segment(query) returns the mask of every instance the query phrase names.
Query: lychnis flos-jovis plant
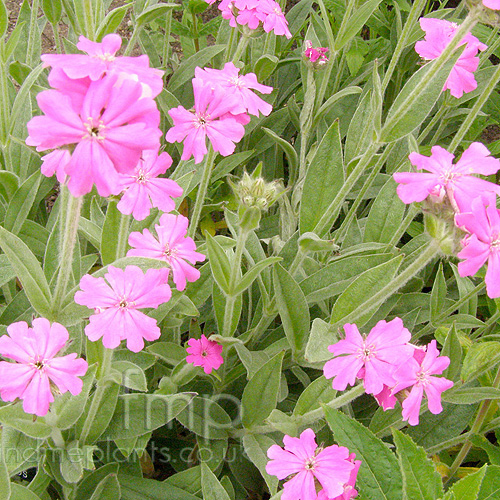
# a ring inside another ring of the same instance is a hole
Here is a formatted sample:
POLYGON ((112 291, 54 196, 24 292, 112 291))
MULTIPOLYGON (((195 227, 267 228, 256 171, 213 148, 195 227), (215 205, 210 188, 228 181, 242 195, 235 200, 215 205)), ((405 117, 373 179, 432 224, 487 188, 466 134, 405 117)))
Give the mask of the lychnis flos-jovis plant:
POLYGON ((424 392, 427 396, 429 412, 436 414, 442 412, 441 393, 453 386, 453 382, 444 378, 433 376, 442 374, 451 362, 447 356, 440 356, 434 339, 427 347, 419 347, 410 343, 411 333, 404 327, 401 318, 394 318, 391 322, 379 321, 365 338, 360 334, 355 324, 344 324, 346 338, 328 347, 335 357, 327 362, 324 367, 325 378, 333 378, 332 385, 334 389, 345 390, 348 385, 354 385, 357 379, 362 379, 366 393, 373 395, 385 410, 394 408, 397 398, 402 400, 403 418, 413 425, 418 425, 420 408, 424 392), (411 386, 411 392, 406 391, 411 386))

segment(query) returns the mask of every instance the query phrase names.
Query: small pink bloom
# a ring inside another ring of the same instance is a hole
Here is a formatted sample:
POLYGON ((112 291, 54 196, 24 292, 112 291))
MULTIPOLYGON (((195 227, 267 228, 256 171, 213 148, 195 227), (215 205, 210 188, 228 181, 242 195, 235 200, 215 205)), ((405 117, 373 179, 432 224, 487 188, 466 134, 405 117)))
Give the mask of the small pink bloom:
POLYGON ((277 35, 282 35, 289 39, 293 37, 292 36, 288 28, 288 23, 278 3, 272 0, 262 0, 258 3, 257 10, 257 15, 263 23, 263 28, 266 33, 272 31, 277 35))
POLYGON ((391 322, 379 321, 366 338, 362 337, 355 324, 347 324, 343 326, 346 333, 346 338, 328 347, 329 351, 333 353, 335 357, 324 365, 324 375, 328 379, 333 377, 332 387, 337 390, 343 390, 349 385, 354 385, 357 378, 363 379, 365 389, 368 394, 378 394, 384 389, 384 385, 390 387, 394 385, 393 373, 396 368, 403 360, 412 356, 414 348, 408 344, 411 338, 411 333, 405 328, 400 318, 394 318, 391 322))
POLYGON ((462 213, 455 216, 456 224, 471 234, 462 241, 464 248, 459 252, 458 257, 465 260, 458 264, 459 275, 464 276, 473 276, 488 261, 488 267, 485 278, 486 287, 488 296, 492 298, 500 298, 500 211, 496 207, 496 199, 494 195, 490 195, 476 198, 472 201, 470 213, 462 213))
POLYGON ((181 187, 174 181, 170 179, 160 178, 158 176, 165 173, 172 163, 171 157, 166 152, 162 153, 158 156, 158 150, 143 151, 142 157, 135 169, 134 174, 121 174, 121 188, 126 190, 116 207, 124 214, 132 214, 136 220, 143 220, 148 216, 152 207, 155 207, 164 212, 169 212, 175 209, 175 203, 171 197, 178 197, 182 195, 183 191, 181 187))
POLYGON ((394 394, 407 388, 412 387, 409 394, 402 403, 403 411, 403 420, 407 420, 410 425, 417 425, 419 421, 419 416, 420 408, 424 392, 427 395, 429 411, 434 414, 439 414, 442 410, 441 399, 441 394, 453 386, 453 382, 443 377, 436 377, 432 375, 441 375, 445 369, 449 366, 450 360, 447 356, 441 356, 436 346, 436 340, 432 340, 428 345, 423 360, 420 352, 414 351, 419 354, 419 361, 413 357, 401 364, 394 374, 397 383, 392 392, 394 394))
POLYGON ((483 5, 488 8, 494 10, 500 10, 500 0, 483 0, 483 5))
POLYGON ((490 156, 488 149, 482 143, 474 142, 464 151, 460 159, 456 164, 452 163, 454 156, 438 145, 431 148, 432 154, 428 157, 414 152, 409 155, 410 162, 420 170, 425 170, 429 173, 415 172, 400 172, 393 174, 394 180, 399 183, 397 190, 398 195, 404 203, 421 202, 430 195, 440 199, 445 192, 456 212, 470 212, 470 205, 472 200, 486 191, 500 194, 500 186, 474 176, 472 174, 492 175, 500 169, 500 161, 490 156))
POLYGON ((209 68, 201 68, 197 67, 195 71, 195 76, 200 79, 209 84, 215 84, 222 87, 228 92, 234 95, 242 105, 242 109, 230 112, 234 115, 247 112, 252 115, 258 116, 259 112, 266 116, 270 114, 272 110, 272 106, 268 103, 256 95, 251 89, 256 90, 264 94, 269 94, 273 91, 272 87, 266 86, 258 83, 255 73, 249 73, 245 75, 239 75, 240 70, 231 62, 225 64, 224 68, 220 70, 209 68))
POLYGON ((125 74, 147 87, 146 93, 153 97, 157 96, 163 89, 162 71, 149 67, 149 58, 145 55, 134 57, 121 57, 115 56, 121 46, 122 41, 120 36, 116 34, 105 35, 101 43, 93 42, 81 35, 77 45, 78 49, 89 54, 45 54, 40 57, 46 66, 51 66, 56 69, 61 69, 70 79, 81 79, 87 77, 96 82, 106 74, 125 74))
POLYGON ((325 490, 321 490, 318 495, 317 500, 350 500, 358 495, 358 491, 355 489, 355 485, 357 477, 358 472, 361 465, 361 460, 355 460, 355 453, 351 453, 348 460, 354 465, 354 467, 351 472, 350 477, 348 481, 344 486, 344 492, 340 495, 334 498, 329 498, 326 493, 325 490))
POLYGON ((90 322, 85 329, 85 333, 91 341, 96 341, 102 337, 104 347, 111 349, 117 348, 122 340, 127 340, 127 348, 134 352, 138 352, 144 348, 144 339, 150 341, 158 339, 161 333, 156 321, 137 309, 156 308, 161 304, 168 301, 171 296, 171 290, 167 283, 169 269, 150 269, 144 274, 139 267, 131 265, 122 270, 108 265, 108 273, 103 277, 96 278, 90 275, 84 275, 80 282, 81 291, 76 292, 74 299, 76 303, 94 309, 96 313, 89 318, 90 322))
MULTIPOLYGON (((469 33, 461 40, 460 45, 467 45, 464 51, 459 58, 452 70, 444 86, 443 90, 450 90, 451 95, 458 98, 462 97, 463 93, 471 92, 477 88, 477 84, 473 74, 477 68, 479 63, 479 58, 476 57, 479 50, 484 50, 488 47, 479 41, 476 37, 469 33)), ((456 24, 445 20, 432 18, 421 18, 420 23, 422 30, 426 33, 424 41, 416 42, 415 49, 418 54, 425 59, 430 60, 438 58, 450 42, 458 28, 456 24)))
POLYGON ((222 356, 223 346, 214 341, 209 340, 203 333, 200 339, 190 338, 187 343, 190 346, 186 348, 188 355, 186 358, 187 363, 191 363, 195 366, 202 366, 205 373, 210 374, 214 369, 217 370, 222 364, 224 360, 222 356))
POLYGON ((330 50, 327 48, 319 47, 314 49, 312 42, 309 40, 305 40, 305 47, 304 56, 312 62, 310 63, 316 63, 320 65, 326 64, 329 60, 325 54, 330 50))
POLYGON ((207 152, 206 139, 208 137, 215 151, 219 152, 223 156, 228 156, 234 152, 237 143, 243 138, 245 131, 244 127, 232 115, 233 110, 236 114, 241 112, 241 104, 237 98, 219 86, 213 86, 195 77, 192 82, 194 93, 194 111, 187 111, 182 105, 168 111, 174 122, 174 126, 167 131, 166 138, 167 142, 184 142, 184 147, 181 159, 186 161, 193 155, 196 163, 200 163, 207 152))
POLYGON ((347 448, 334 445, 322 449, 317 446, 313 429, 307 429, 297 438, 285 435, 283 439, 284 449, 277 445, 270 446, 266 455, 271 459, 266 466, 267 473, 276 476, 281 480, 293 475, 295 476, 284 483, 284 488, 281 498, 283 500, 317 500, 317 485, 323 488, 327 498, 336 498, 344 494, 346 485, 352 480, 352 472, 358 465, 351 460, 352 456, 347 448))
POLYGON ((205 256, 195 251, 196 247, 192 238, 186 237, 189 220, 182 215, 164 214, 159 219, 160 224, 154 226, 159 239, 154 237, 148 229, 144 229, 142 233, 138 232, 132 232, 129 237, 129 243, 133 248, 127 252, 127 256, 136 256, 157 259, 167 262, 172 270, 174 282, 178 290, 183 291, 186 286, 186 281, 193 282, 200 278, 200 272, 187 263, 194 264, 205 260, 205 256))
POLYGON ((74 353, 63 356, 55 357, 65 346, 69 338, 68 330, 58 323, 51 324, 46 318, 38 318, 33 320, 33 327, 29 328, 26 322, 22 321, 11 324, 7 328, 8 334, 0 337, 0 355, 15 361, 15 363, 0 361, 0 395, 4 401, 13 401, 18 398, 23 400, 23 408, 25 412, 41 416, 47 415, 50 405, 54 400, 51 383, 55 385, 60 393, 70 392, 74 396, 81 392, 83 384, 80 378, 87 372, 88 364, 74 353))
POLYGON ((29 136, 26 141, 27 145, 36 146, 38 151, 42 151, 72 144, 77 144, 64 171, 69 176, 68 187, 73 196, 79 196, 90 192, 94 182, 101 197, 120 193, 119 174, 133 171, 139 160, 144 149, 154 149, 158 147, 160 133, 159 126, 159 113, 155 102, 148 98, 140 98, 142 91, 140 85, 130 80, 124 81, 117 87, 115 77, 106 77, 102 80, 91 82, 80 109, 75 109, 70 98, 58 90, 48 90, 38 94, 37 101, 45 116, 36 116, 29 121, 28 126, 29 136))
POLYGON ((392 388, 385 385, 382 391, 377 394, 374 394, 375 400, 376 398, 378 404, 382 407, 384 411, 391 409, 395 407, 397 401, 396 397, 392 393, 392 388))

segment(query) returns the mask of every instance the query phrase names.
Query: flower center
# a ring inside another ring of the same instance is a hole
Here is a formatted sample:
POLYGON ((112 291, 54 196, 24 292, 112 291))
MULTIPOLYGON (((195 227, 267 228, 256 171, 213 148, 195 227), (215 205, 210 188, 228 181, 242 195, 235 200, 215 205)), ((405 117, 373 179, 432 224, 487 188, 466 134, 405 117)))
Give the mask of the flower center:
POLYGON ((316 459, 317 458, 313 457, 309 459, 308 459, 305 464, 305 469, 313 471, 315 469, 316 463, 316 459))
POLYGON ((244 86, 244 83, 241 77, 237 76, 230 79, 230 83, 234 86, 240 89, 244 86))
POLYGON ((102 131, 106 128, 103 122, 100 120, 97 121, 90 117, 87 120, 84 125, 88 135, 85 135, 84 138, 90 139, 94 139, 102 141, 106 138, 102 135, 102 131))
POLYGON ((129 304, 128 303, 125 299, 122 299, 119 303, 118 305, 119 307, 125 309, 123 308, 128 308, 129 304))
POLYGON ((368 361, 373 357, 375 356, 376 352, 376 350, 375 345, 371 344, 373 345, 365 345, 360 349, 358 351, 358 357, 360 357, 363 361, 364 362, 368 361))
POLYGON ((206 357, 208 356, 208 352, 205 350, 204 349, 201 353, 201 356, 205 358, 206 357))
POLYGON ((198 128, 205 128, 207 124, 211 121, 210 115, 201 113, 196 113, 195 123, 195 127, 198 128))
POLYGON ((44 366, 45 366, 43 362, 41 361, 36 361, 34 364, 35 368, 38 370, 43 370, 44 366))
POLYGON ((135 176, 136 180, 137 183, 142 184, 146 184, 148 181, 148 175, 141 169, 140 171, 139 169, 138 175, 135 176))
POLYGON ((108 53, 104 53, 102 54, 94 55, 95 58, 102 60, 106 62, 111 62, 115 60, 117 58, 112 54, 108 53))
POLYGON ((420 370, 417 374, 417 380, 416 385, 427 385, 429 381, 429 374, 426 372, 422 370, 420 370))
POLYGON ((170 248, 168 244, 165 244, 163 251, 163 256, 169 258, 176 253, 176 249, 174 248, 170 248))

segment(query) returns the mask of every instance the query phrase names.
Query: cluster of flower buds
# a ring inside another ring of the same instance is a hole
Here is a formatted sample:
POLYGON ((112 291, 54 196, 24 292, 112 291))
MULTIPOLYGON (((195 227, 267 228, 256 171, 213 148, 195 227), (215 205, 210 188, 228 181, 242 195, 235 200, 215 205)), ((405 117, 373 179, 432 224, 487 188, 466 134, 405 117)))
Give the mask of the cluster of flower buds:
POLYGON ((304 44, 305 48, 304 53, 304 57, 314 68, 318 68, 324 66, 328 63, 329 59, 326 55, 330 49, 322 47, 314 47, 311 40, 306 40, 304 44))
MULTIPOLYGON (((229 20, 231 27, 244 26, 251 30, 255 30, 261 27, 267 33, 272 31, 277 35, 285 36, 290 39, 292 36, 288 28, 288 23, 283 13, 279 4, 273 0, 222 0, 218 6, 223 18, 229 20)), ((216 0, 204 0, 210 4, 214 4, 216 0)))
POLYGON ((374 395, 378 402, 385 410, 394 408, 397 398, 402 399, 403 419, 416 426, 419 421, 420 408, 424 392, 427 397, 429 412, 436 414, 442 412, 441 393, 453 386, 453 382, 443 377, 439 377, 451 362, 447 356, 440 356, 435 339, 423 348, 410 343, 411 333, 404 327, 401 319, 397 317, 390 321, 380 320, 366 337, 362 336, 355 324, 344 324, 346 338, 328 347, 335 357, 324 365, 324 374, 326 378, 333 378, 332 385, 335 390, 345 390, 348 385, 354 386, 356 379, 362 379, 366 393, 374 395))

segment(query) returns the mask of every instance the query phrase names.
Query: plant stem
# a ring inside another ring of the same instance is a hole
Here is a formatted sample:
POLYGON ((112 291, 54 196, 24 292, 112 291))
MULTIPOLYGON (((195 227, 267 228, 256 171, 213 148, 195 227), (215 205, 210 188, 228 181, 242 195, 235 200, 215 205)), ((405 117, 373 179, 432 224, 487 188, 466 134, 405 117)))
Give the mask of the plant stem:
POLYGON ((431 119, 426 127, 419 135, 417 139, 417 143, 421 144, 422 142, 446 113, 449 110, 446 100, 447 93, 445 99, 437 111, 431 119))
MULTIPOLYGON (((7 156, 9 132, 10 124, 10 108, 11 106, 9 94, 7 70, 8 72, 7 64, 2 61, 0 68, 0 92, 3 97, 0 104, 0 111, 1 115, 0 122, 0 140, 3 146, 4 155, 7 156)), ((6 169, 10 171, 10 168, 6 169)))
POLYGON ((192 15, 193 29, 193 33, 195 36, 194 40, 193 40, 196 54, 200 49, 198 34, 197 19, 196 15, 193 11, 192 15))
POLYGON ((34 55, 34 47, 35 39, 39 31, 34 29, 37 22, 38 16, 39 4, 40 0, 32 0, 32 5, 30 19, 30 24, 29 31, 27 48, 26 61, 28 66, 32 67, 33 63, 34 55))
POLYGON ((163 48, 162 63, 164 68, 167 68, 167 62, 170 56, 170 39, 172 20, 172 11, 170 8, 167 12, 165 22, 164 44, 163 48))
POLYGON ((104 348, 104 353, 102 363, 100 367, 96 390, 94 394, 90 408, 82 429, 79 441, 82 445, 86 443, 91 429, 100 407, 107 386, 109 382, 105 379, 111 367, 114 350, 110 349, 104 348))
POLYGON ((240 39, 235 53, 232 59, 232 63, 236 63, 241 60, 240 59, 247 47, 249 42, 249 37, 246 33, 242 33, 242 37, 240 39))
POLYGON ((394 233, 391 239, 388 244, 394 246, 398 243, 401 238, 408 227, 420 210, 415 204, 411 204, 406 215, 398 228, 394 233))
MULTIPOLYGON (((493 401, 491 400, 485 400, 480 404, 478 412, 470 430, 470 435, 477 434, 481 429, 488 412, 493 401)), ((447 482, 451 480, 466 457, 472 447, 472 443, 466 439, 449 470, 449 474, 447 482)), ((500 385, 500 367, 497 372, 496 376, 492 385, 493 388, 498 388, 500 385)))
POLYGON ((385 91, 391 79, 397 64, 407 44, 410 35, 416 22, 425 6, 427 0, 416 0, 413 4, 406 22, 400 35, 395 49, 382 83, 382 92, 385 91))
POLYGON ((61 236, 59 248, 60 264, 57 280, 53 297, 52 310, 52 315, 55 319, 60 312, 67 293, 67 288, 72 271, 73 256, 78 230, 80 214, 82 205, 83 197, 76 198, 71 195, 67 187, 63 186, 61 190, 63 205, 67 207, 65 211, 62 209, 59 215, 60 219, 60 232, 61 236))
POLYGON ((133 31, 123 55, 128 57, 131 53, 137 42, 138 37, 140 33, 141 27, 142 26, 135 25, 133 31))
POLYGON ((61 43, 59 29, 57 23, 53 23, 55 24, 51 24, 53 30, 53 34, 55 42, 56 47, 56 51, 59 55, 63 53, 62 45, 61 43))
POLYGON ((500 66, 499 64, 489 81, 487 86, 479 96, 470 112, 467 114, 466 118, 453 138, 448 148, 449 153, 453 153, 460 144, 463 139, 479 113, 491 94, 495 89, 497 84, 500 80, 500 66))
POLYGON ((225 298, 226 300, 223 324, 222 336, 227 337, 231 336, 233 319, 234 307, 237 297, 233 292, 237 282, 239 272, 241 268, 241 262, 243 253, 249 232, 240 228, 240 231, 238 235, 236 245, 234 257, 232 264, 229 283, 229 293, 225 298))
POLYGON ((190 225, 188 231, 188 237, 194 238, 200 219, 201 213, 205 199, 207 193, 213 166, 216 155, 212 145, 210 144, 204 163, 202 177, 198 190, 195 203, 191 217, 190 225))
POLYGON ((125 257, 126 253, 127 246, 130 227, 130 223, 131 217, 130 215, 121 214, 118 234, 117 237, 118 237, 116 251, 116 259, 121 259, 119 258, 125 257))
POLYGON ((342 325, 346 323, 355 322, 358 316, 367 314, 373 310, 402 287, 423 268, 439 254, 439 242, 435 240, 431 240, 427 248, 402 272, 389 283, 350 313, 341 319, 342 325))
POLYGON ((227 43, 226 48, 224 54, 224 64, 226 63, 230 60, 233 49, 234 43, 236 36, 235 36, 237 32, 236 28, 231 27, 231 30, 228 42, 227 43))

